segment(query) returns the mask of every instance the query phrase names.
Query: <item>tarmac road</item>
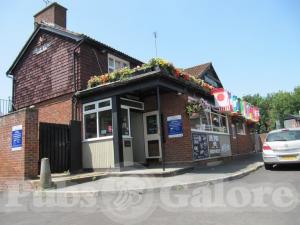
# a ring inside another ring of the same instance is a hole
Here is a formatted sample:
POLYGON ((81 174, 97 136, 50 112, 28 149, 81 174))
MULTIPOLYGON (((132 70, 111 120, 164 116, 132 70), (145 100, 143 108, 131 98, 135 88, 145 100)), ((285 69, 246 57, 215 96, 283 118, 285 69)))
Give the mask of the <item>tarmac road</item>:
POLYGON ((265 225, 293 225, 300 224, 300 204, 299 200, 300 192, 300 165, 282 166, 271 171, 267 171, 263 168, 249 175, 238 180, 226 182, 219 184, 187 189, 179 186, 170 190, 152 193, 123 192, 117 195, 107 195, 95 197, 85 196, 69 196, 68 201, 64 198, 59 198, 38 196, 33 197, 32 194, 26 193, 19 194, 22 198, 14 193, 2 193, 0 200, 0 225, 24 224, 33 225, 60 224, 64 225, 133 224, 153 225, 162 224, 199 224, 242 225, 246 224, 265 225))

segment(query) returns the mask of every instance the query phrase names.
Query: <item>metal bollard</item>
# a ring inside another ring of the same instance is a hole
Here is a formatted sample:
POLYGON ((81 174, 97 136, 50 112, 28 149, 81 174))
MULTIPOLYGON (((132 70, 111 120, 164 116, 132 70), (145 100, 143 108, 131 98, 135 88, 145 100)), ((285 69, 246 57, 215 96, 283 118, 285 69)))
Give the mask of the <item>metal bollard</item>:
POLYGON ((52 182, 50 166, 49 159, 47 158, 43 158, 41 161, 40 178, 40 185, 42 189, 47 189, 52 187, 52 182))

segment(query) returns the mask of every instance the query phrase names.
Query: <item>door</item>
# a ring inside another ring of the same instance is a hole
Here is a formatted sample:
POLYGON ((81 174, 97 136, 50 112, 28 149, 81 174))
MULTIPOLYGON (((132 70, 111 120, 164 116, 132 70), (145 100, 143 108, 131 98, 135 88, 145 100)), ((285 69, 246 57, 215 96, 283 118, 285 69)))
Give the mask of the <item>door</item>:
POLYGON ((149 112, 144 114, 144 129, 145 147, 146 157, 149 158, 161 158, 161 145, 160 124, 158 111, 152 111, 154 112, 149 112))
POLYGON ((58 124, 44 123, 40 123, 39 128, 39 151, 40 162, 42 158, 48 158, 50 162, 50 168, 52 173, 61 173, 70 169, 70 141, 71 143, 70 136, 70 127, 67 125, 58 124))

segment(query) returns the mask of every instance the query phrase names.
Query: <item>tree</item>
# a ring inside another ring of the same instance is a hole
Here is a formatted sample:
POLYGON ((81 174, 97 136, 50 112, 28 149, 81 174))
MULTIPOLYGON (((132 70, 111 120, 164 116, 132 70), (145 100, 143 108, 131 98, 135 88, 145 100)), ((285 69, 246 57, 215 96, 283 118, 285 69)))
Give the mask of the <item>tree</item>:
POLYGON ((259 122, 256 126, 258 132, 263 133, 268 132, 276 128, 276 121, 280 122, 281 126, 283 126, 285 117, 289 115, 296 114, 298 115, 300 110, 300 85, 294 89, 294 92, 286 92, 280 91, 275 93, 269 94, 265 97, 263 97, 258 94, 244 96, 243 99, 253 105, 259 107, 261 117, 259 122))

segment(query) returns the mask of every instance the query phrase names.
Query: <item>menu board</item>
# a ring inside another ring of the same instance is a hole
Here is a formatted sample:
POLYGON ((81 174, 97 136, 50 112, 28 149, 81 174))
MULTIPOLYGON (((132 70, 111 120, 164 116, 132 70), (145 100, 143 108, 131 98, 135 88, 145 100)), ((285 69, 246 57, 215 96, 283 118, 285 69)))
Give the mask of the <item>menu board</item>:
POLYGON ((209 152, 210 157, 214 157, 219 156, 221 155, 221 151, 220 140, 218 135, 209 134, 208 136, 208 140, 209 152))
POLYGON ((193 159, 195 160, 204 159, 209 157, 209 152, 208 145, 207 134, 201 133, 192 133, 192 139, 193 155, 193 159))

